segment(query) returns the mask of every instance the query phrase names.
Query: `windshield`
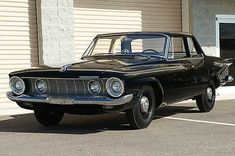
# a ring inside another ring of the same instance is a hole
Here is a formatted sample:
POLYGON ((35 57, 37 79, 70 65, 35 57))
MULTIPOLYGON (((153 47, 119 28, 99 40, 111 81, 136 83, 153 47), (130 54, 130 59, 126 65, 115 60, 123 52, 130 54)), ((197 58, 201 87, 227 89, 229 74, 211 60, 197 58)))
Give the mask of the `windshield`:
POLYGON ((86 51, 83 55, 83 58, 91 56, 91 57, 107 55, 122 56, 122 55, 129 56, 137 55, 140 56, 147 56, 160 57, 164 58, 166 43, 167 38, 163 35, 151 35, 139 34, 137 35, 119 35, 111 36, 99 37, 95 38, 86 51))

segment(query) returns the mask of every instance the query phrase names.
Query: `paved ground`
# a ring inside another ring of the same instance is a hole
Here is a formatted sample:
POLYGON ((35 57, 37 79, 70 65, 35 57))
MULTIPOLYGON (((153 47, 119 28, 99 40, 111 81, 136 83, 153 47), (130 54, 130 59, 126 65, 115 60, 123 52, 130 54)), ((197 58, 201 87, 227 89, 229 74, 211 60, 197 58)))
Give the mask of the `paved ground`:
POLYGON ((156 118, 148 128, 143 130, 130 130, 124 115, 120 114, 92 116, 78 116, 66 115, 61 124, 57 127, 52 127, 46 128, 39 125, 35 120, 33 114, 11 115, 0 116, 0 156, 29 155, 102 155, 136 155, 134 156, 143 155, 192 155, 220 155, 235 155, 235 101, 219 101, 212 113, 199 113, 194 104, 177 104, 162 108, 156 111, 156 118))

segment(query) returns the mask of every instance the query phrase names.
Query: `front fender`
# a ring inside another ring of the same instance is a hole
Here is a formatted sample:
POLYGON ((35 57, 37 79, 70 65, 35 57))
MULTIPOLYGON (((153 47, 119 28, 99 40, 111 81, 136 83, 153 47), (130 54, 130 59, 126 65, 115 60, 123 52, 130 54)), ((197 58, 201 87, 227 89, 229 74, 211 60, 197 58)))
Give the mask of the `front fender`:
POLYGON ((127 80, 126 83, 126 88, 129 90, 138 90, 140 91, 143 85, 150 85, 152 86, 155 93, 155 96, 157 96, 156 101, 157 99, 156 104, 156 106, 160 106, 163 103, 164 99, 164 90, 161 83, 158 79, 159 78, 153 77, 144 77, 146 78, 142 78, 127 80))

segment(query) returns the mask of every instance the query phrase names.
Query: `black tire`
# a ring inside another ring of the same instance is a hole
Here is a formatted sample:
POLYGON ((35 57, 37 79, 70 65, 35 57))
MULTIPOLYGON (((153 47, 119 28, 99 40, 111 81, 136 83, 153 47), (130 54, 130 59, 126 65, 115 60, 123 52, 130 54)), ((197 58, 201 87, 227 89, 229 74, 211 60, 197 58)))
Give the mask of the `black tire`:
POLYGON ((205 89, 204 94, 197 96, 196 99, 197 106, 201 113, 202 112, 209 112, 213 109, 215 102, 216 95, 216 91, 214 82, 210 82, 207 88, 205 89), (211 94, 210 96, 210 91, 208 90, 211 90, 211 94))
POLYGON ((55 111, 46 111, 38 110, 34 110, 34 114, 37 120, 41 125, 46 126, 53 126, 58 124, 62 119, 64 115, 64 113, 63 112, 55 111))
POLYGON ((132 109, 130 109, 126 112, 130 122, 131 127, 135 129, 142 129, 148 127, 148 126, 151 122, 154 116, 155 112, 155 95, 152 87, 150 86, 143 86, 140 93, 138 101, 134 106, 132 109), (141 108, 141 99, 147 100, 145 99, 147 98, 148 100, 146 101, 149 101, 149 107, 145 108, 145 113, 144 111, 142 106, 141 108))

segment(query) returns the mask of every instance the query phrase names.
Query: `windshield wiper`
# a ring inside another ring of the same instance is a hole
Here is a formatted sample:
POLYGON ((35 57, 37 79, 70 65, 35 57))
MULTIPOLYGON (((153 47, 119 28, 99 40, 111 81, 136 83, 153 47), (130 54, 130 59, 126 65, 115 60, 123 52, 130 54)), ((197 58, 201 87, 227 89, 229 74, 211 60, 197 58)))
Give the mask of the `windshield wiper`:
POLYGON ((148 55, 148 56, 156 58, 167 59, 163 56, 159 55, 148 55))

